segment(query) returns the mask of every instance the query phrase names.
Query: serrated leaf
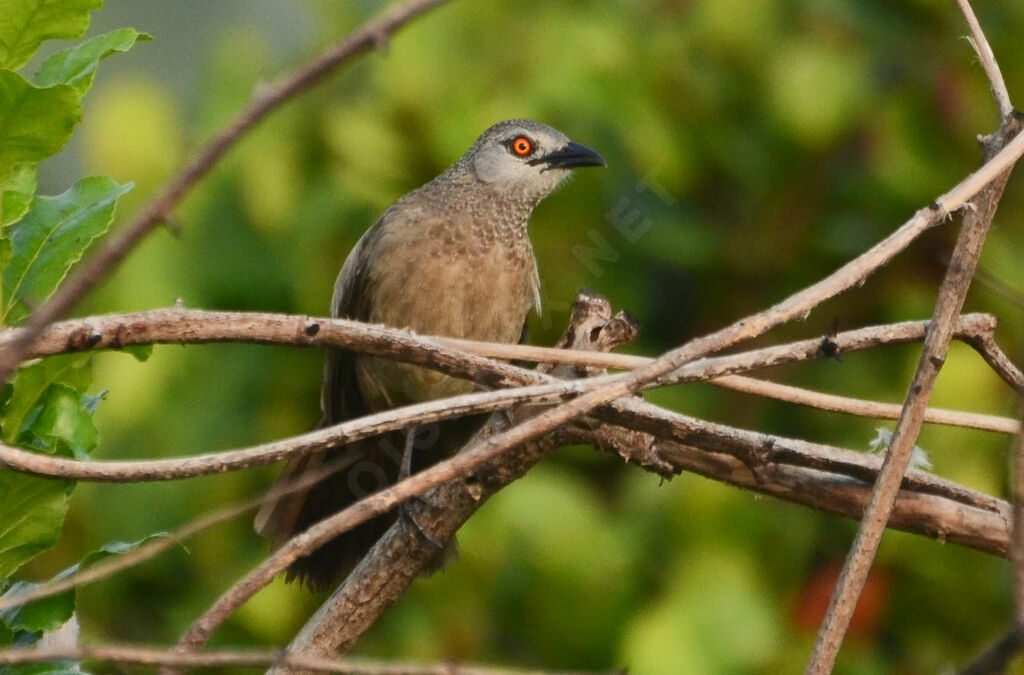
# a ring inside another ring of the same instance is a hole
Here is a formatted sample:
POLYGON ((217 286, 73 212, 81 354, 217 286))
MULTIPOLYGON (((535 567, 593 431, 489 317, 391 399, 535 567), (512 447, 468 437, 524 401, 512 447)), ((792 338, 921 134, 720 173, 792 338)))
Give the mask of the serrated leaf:
POLYGON ((8 577, 23 564, 39 553, 50 548, 56 543, 66 514, 68 498, 67 482, 32 476, 0 468, 0 578, 8 577))
MULTIPOLYGON (((26 163, 15 166, 6 180, 0 183, 0 192, 2 192, 2 203, 0 203, 0 227, 17 221, 27 212, 30 205, 36 189, 36 165, 31 163, 26 163)), ((1 270, 4 265, 0 265, 1 270)))
POLYGON ((0 181, 6 181, 18 164, 38 161, 54 154, 63 147, 70 137, 74 127, 81 117, 80 99, 74 89, 66 85, 58 85, 47 88, 37 88, 15 72, 0 70, 0 181))
POLYGON ((42 448, 60 454, 57 445, 61 441, 70 449, 72 456, 78 459, 86 459, 98 444, 98 432, 92 418, 92 412, 86 407, 84 397, 67 384, 56 383, 48 387, 40 402, 40 413, 34 418, 29 427, 21 432, 30 434, 41 441, 42 448))
POLYGON ((54 197, 41 196, 36 198, 28 212, 20 221, 8 228, 13 250, 11 261, 3 271, 3 322, 8 325, 21 319, 28 314, 28 307, 45 301, 65 276, 70 268, 84 253, 93 241, 107 231, 112 220, 117 198, 132 188, 131 184, 120 185, 108 177, 101 176, 82 179, 66 192, 54 197))
POLYGON ((6 404, 0 411, 0 431, 5 442, 12 444, 16 442, 30 413, 40 404, 40 400, 51 385, 58 381, 73 388, 78 394, 83 394, 91 382, 91 369, 86 365, 90 358, 89 354, 67 354, 47 358, 29 366, 18 370, 11 382, 13 387, 6 404))
POLYGON ((0 68, 18 69, 29 61, 42 42, 49 39, 73 39, 83 34, 89 25, 89 11, 102 6, 102 0, 0 0, 0 68))
MULTIPOLYGON (((48 632, 57 629, 70 619, 75 609, 75 590, 70 590, 64 593, 0 612, 0 630, 5 625, 13 631, 48 632)), ((153 534, 135 542, 110 542, 85 556, 82 561, 62 571, 47 583, 59 582, 107 557, 127 553, 154 539, 168 536, 165 532, 153 534)), ((7 597, 31 591, 43 585, 29 582, 16 582, 2 597, 7 597)))
POLYGON ((90 38, 71 48, 58 52, 47 59, 38 70, 35 79, 37 84, 44 87, 59 84, 65 84, 73 87, 80 97, 86 94, 91 85, 100 60, 116 52, 127 52, 139 41, 152 40, 151 36, 137 31, 131 28, 123 28, 90 38))

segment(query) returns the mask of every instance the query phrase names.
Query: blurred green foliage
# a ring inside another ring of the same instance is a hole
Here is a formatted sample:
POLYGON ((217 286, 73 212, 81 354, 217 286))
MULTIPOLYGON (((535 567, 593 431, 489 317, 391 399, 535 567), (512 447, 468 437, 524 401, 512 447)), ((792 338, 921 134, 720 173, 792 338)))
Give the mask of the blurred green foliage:
MULTIPOLYGON (((79 311, 123 311, 170 305, 325 314, 336 272, 354 242, 389 202, 437 174, 494 121, 517 116, 544 120, 605 155, 609 170, 583 173, 539 208, 531 226, 543 284, 544 314, 533 320, 531 342, 550 345, 562 329, 577 289, 588 285, 638 316, 644 328, 635 353, 655 354, 777 301, 826 274, 881 238, 979 164, 975 135, 995 129, 997 115, 954 3, 934 0, 666 0, 477 2, 454 0, 398 34, 390 44, 276 114, 242 142, 177 211, 182 235, 153 234, 79 311)), ((836 562, 846 553, 855 527, 851 522, 686 475, 667 483, 589 449, 566 449, 493 499, 460 533, 461 562, 414 587, 358 644, 358 653, 390 658, 449 659, 556 668, 629 668, 636 673, 789 673, 803 668, 836 562)), ((97 414, 102 459, 168 457, 241 446, 303 432, 317 420, 320 354, 314 351, 220 345, 157 348, 145 365, 111 354, 96 358, 96 387, 111 390, 97 414)), ((308 0, 294 5, 304 18, 299 42, 285 49, 274 37, 290 25, 242 17, 224 23, 212 44, 197 44, 203 71, 185 92, 139 67, 100 79, 86 105, 79 151, 85 174, 102 173, 139 186, 121 200, 119 220, 131 214, 196 146, 233 115, 263 79, 288 71, 380 9, 378 2, 308 0)), ((1010 617, 1007 566, 991 556, 899 533, 888 533, 873 578, 878 604, 846 640, 837 673, 933 672, 961 664, 999 633, 1010 617)), ((224 589, 265 556, 266 548, 243 519, 79 594, 83 634, 88 640, 172 641, 224 589)), ((30 568, 41 579, 112 539, 137 539, 257 492, 273 479, 270 469, 170 484, 78 486, 58 548, 30 568)), ((867 283, 768 337, 774 341, 880 322, 928 317, 957 226, 952 222, 927 234, 867 283)), ((741 426, 866 449, 877 422, 816 412, 693 384, 647 395, 661 405, 741 426)), ((1024 191, 1018 175, 1007 189, 966 309, 998 314, 1003 348, 1021 355, 1024 191)), ((768 375, 800 386, 889 401, 901 401, 917 358, 908 346, 779 369, 768 375)), ((1006 495, 1006 437, 929 427, 920 438, 939 474, 993 494, 1006 495)), ((215 638, 220 644, 283 644, 321 600, 279 581, 249 602, 215 638)), ((933 401, 942 406, 1013 415, 1012 393, 966 348, 952 349, 933 401)), ((1013 94, 1024 97, 1023 3, 997 0, 976 7, 1013 94)), ((107 2, 112 22, 123 12, 158 40, 182 40, 181 25, 163 22, 160 1, 107 2)), ((191 2, 189 11, 215 16, 217 3, 191 2)))

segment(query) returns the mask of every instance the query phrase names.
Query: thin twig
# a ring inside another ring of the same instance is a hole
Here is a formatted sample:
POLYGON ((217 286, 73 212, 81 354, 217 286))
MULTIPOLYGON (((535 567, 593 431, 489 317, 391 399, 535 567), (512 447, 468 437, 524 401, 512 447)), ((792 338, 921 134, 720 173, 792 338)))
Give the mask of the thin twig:
MULTIPOLYGON (((872 418, 895 420, 899 418, 902 408, 899 404, 884 403, 824 393, 749 377, 733 375, 709 380, 713 384, 737 391, 830 411, 872 418)), ((1019 420, 999 416, 935 408, 926 408, 924 422, 970 428, 1008 434, 1017 434, 1021 427, 1019 420)))
POLYGON ((429 664, 405 664, 359 660, 343 660, 272 650, 222 650, 199 653, 184 653, 165 648, 130 644, 109 644, 105 645, 85 646, 72 649, 43 650, 28 648, 0 650, 0 665, 21 665, 85 660, 143 666, 167 666, 185 668, 224 668, 259 667, 283 665, 315 672, 329 672, 355 675, 575 675, 567 671, 528 671, 447 663, 429 664))
POLYGON ((168 219, 180 200, 245 133, 288 100, 323 80, 331 71, 360 54, 379 46, 405 24, 447 0, 408 0, 376 19, 363 24, 315 60, 277 83, 259 87, 245 108, 186 164, 135 217, 132 222, 113 237, 69 278, 47 302, 35 310, 24 325, 25 330, 15 342, 0 352, 0 382, 5 381, 25 356, 33 339, 49 324, 66 314, 78 301, 101 281, 149 232, 168 219))
MULTIPOLYGON (((975 198, 974 207, 965 212, 960 234, 940 289, 929 331, 925 339, 921 357, 871 498, 844 566, 819 632, 806 672, 815 675, 830 673, 883 535, 923 422, 924 412, 947 353, 955 318, 961 310, 984 242, 1009 175, 1008 168, 975 198)), ((1012 117, 1006 121, 1003 132, 1017 134, 1014 143, 1024 138, 1012 117)), ((1004 136, 999 134, 986 149, 986 156, 991 156, 1004 136)))
POLYGON ((977 351, 997 374, 1015 390, 1018 395, 1024 396, 1024 374, 997 345, 991 334, 980 333, 977 338, 968 338, 964 340, 977 351))
POLYGON ((976 52, 987 77, 1002 121, 1008 119, 1013 113, 1014 109, 1000 68, 989 43, 978 21, 968 0, 956 0, 971 32, 970 41, 976 52))

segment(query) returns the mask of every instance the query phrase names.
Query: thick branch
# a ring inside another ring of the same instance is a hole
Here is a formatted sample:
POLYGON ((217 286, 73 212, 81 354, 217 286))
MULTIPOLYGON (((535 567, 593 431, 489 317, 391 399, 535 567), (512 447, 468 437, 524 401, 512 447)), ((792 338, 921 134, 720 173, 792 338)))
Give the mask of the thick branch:
POLYGON ((104 244, 103 248, 89 259, 48 301, 32 313, 25 325, 25 330, 15 342, 0 352, 0 382, 5 381, 28 352, 32 340, 46 326, 66 314, 78 301, 101 281, 150 231, 168 219, 180 200, 244 134, 288 100, 323 80, 331 71, 358 55, 384 43, 391 35, 410 21, 447 0, 408 0, 378 18, 362 25, 314 61, 276 84, 260 87, 245 108, 168 182, 151 202, 138 213, 131 223, 104 244))

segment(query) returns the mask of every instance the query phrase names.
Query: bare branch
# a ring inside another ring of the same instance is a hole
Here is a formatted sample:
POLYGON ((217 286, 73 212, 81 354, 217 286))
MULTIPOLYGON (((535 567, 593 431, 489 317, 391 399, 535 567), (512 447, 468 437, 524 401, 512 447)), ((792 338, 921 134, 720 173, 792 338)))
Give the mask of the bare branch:
POLYGON ((351 675, 585 675, 566 671, 528 671, 444 663, 423 665, 376 662, 365 660, 342 660, 302 654, 288 654, 280 651, 260 650, 221 650, 193 654, 183 653, 160 647, 109 644, 57 650, 42 650, 27 648, 0 650, 0 665, 20 665, 85 660, 143 666, 165 666, 185 668, 229 668, 279 666, 288 666, 312 672, 330 672, 351 675))
POLYGON ((360 54, 376 47, 410 21, 447 0, 407 0, 382 16, 362 25, 315 60, 277 83, 259 87, 243 110, 190 160, 135 217, 130 224, 113 237, 94 255, 43 305, 34 311, 25 324, 24 331, 15 342, 0 352, 0 382, 5 381, 24 358, 34 337, 46 326, 65 314, 124 258, 144 236, 168 218, 180 200, 242 136, 270 113, 295 96, 323 80, 331 71, 360 54))
MULTIPOLYGON (((172 308, 133 313, 101 315, 50 324, 35 340, 26 357, 35 358, 88 350, 121 349, 128 346, 167 344, 247 343, 304 347, 337 347, 429 366, 456 368, 455 363, 445 365, 442 360, 465 359, 460 353, 499 359, 629 370, 650 364, 654 358, 622 354, 465 340, 432 336, 419 336, 407 330, 343 319, 256 312, 229 312, 172 308), (448 352, 438 350, 438 345, 450 347, 448 352), (416 351, 425 353, 415 357, 407 354, 416 351)), ((928 322, 923 320, 871 326, 748 352, 754 369, 838 355, 884 345, 903 344, 922 341, 928 322)), ((996 371, 1012 385, 1023 378, 996 345, 992 336, 998 324, 993 315, 976 313, 958 317, 954 336, 972 345, 988 361, 990 352, 1007 362, 996 371), (1003 371, 1007 364, 1013 374, 1008 378, 1003 371)), ((23 336, 24 328, 0 329, 0 350, 6 350, 23 336)), ((688 369, 664 378, 671 383, 691 380, 688 369)), ((464 363, 468 379, 475 379, 468 369, 494 362, 477 360, 464 363)), ((514 376, 509 382, 493 381, 492 386, 506 386, 522 382, 514 376)), ((494 372, 493 378, 509 377, 507 373, 494 372)))
MULTIPOLYGON (((713 379, 711 383, 733 390, 826 410, 865 417, 898 420, 902 409, 902 405, 877 402, 829 394, 758 379, 734 375, 713 379)), ((1020 421, 1005 417, 935 408, 926 408, 924 422, 971 428, 1015 435, 1020 429, 1020 421)))
POLYGON ((968 0, 956 0, 972 34, 969 39, 977 54, 987 77, 1002 120, 1008 119, 1013 113, 1013 108, 1006 85, 997 61, 985 35, 968 0))
MULTIPOLYGON (((608 380, 599 378, 568 382, 444 346, 440 342, 481 353, 589 367, 628 367, 651 362, 649 358, 607 353, 433 339, 414 335, 406 331, 351 321, 276 314, 170 309, 65 321, 48 327, 33 346, 33 357, 88 349, 116 349, 131 345, 162 343, 191 344, 232 341, 303 346, 337 346, 413 363, 471 380, 488 387, 528 386, 511 390, 474 394, 396 409, 284 440, 247 448, 172 459, 137 461, 83 461, 25 451, 0 444, 0 462, 16 470, 66 479, 124 482, 179 479, 269 464, 299 454, 314 452, 406 426, 477 412, 505 409, 528 402, 536 404, 548 403, 595 388, 608 380)), ((870 327, 727 356, 701 359, 686 365, 655 383, 659 385, 702 380, 766 367, 848 353, 883 344, 898 344, 922 339, 927 322, 917 321, 870 327)), ((990 363, 999 362, 999 374, 1020 373, 999 350, 991 336, 996 324, 990 315, 974 314, 958 318, 955 334, 975 347, 990 363)), ((0 331, 0 351, 16 340, 21 329, 0 331)), ((984 420, 974 416, 966 419, 974 426, 984 426, 984 420)))
MULTIPOLYGON (((168 459, 133 461, 92 461, 58 457, 24 450, 0 444, 0 463, 16 470, 47 477, 102 482, 132 482, 174 480, 249 468, 273 463, 299 455, 321 451, 415 424, 427 423, 472 414, 505 409, 525 403, 561 401, 568 395, 585 389, 583 381, 579 385, 558 381, 550 384, 463 395, 389 410, 290 438, 241 449, 168 459)), ((586 386, 596 386, 607 379, 586 380, 586 386)))
MULTIPOLYGON (((941 286, 932 321, 922 349, 922 354, 883 466, 819 632, 807 669, 807 673, 822 674, 831 672, 839 649, 885 530, 924 418, 924 412, 948 350, 954 320, 961 310, 984 242, 1009 175, 1007 168, 975 199, 974 208, 965 212, 959 237, 941 286)), ((1024 135, 1019 130, 1024 126, 1010 117, 1000 134, 991 139, 986 147, 986 157, 993 155, 1009 134, 1017 134, 1012 142, 1022 141, 1024 135)))
POLYGON ((966 342, 976 350, 1002 379, 1006 382, 1020 395, 1024 395, 1024 374, 1005 354, 998 346, 991 334, 980 334, 975 338, 966 338, 966 342))

